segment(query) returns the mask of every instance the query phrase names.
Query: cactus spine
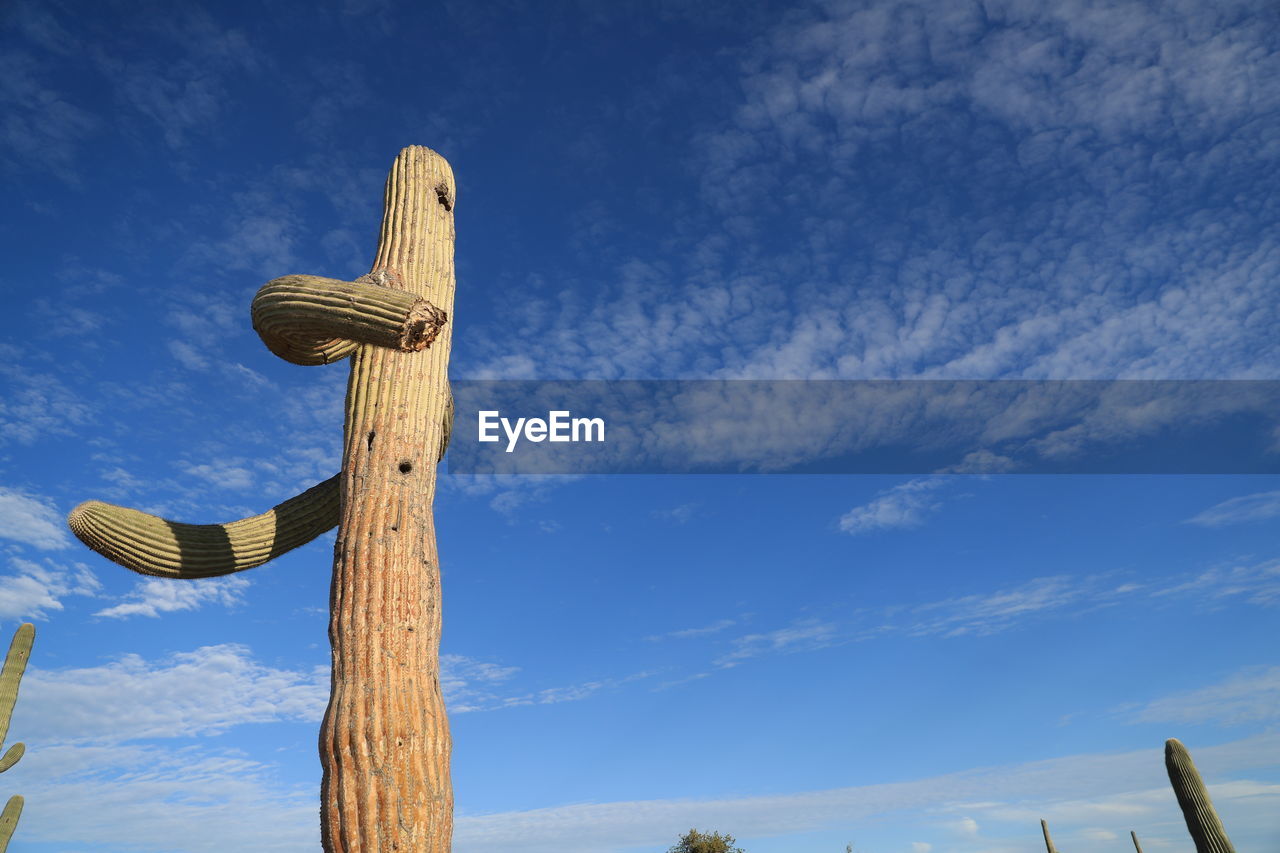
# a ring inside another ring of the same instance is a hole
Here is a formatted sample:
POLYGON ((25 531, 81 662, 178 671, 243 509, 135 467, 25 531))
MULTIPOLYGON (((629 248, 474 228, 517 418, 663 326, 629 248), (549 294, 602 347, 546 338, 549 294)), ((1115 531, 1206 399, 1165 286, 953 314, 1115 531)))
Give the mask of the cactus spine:
POLYGON ((1178 739, 1168 739, 1165 748, 1165 758, 1167 771, 1190 834, 1196 846, 1197 853, 1234 853, 1234 849, 1214 808, 1207 789, 1185 746, 1178 739))
MULTIPOLYGON (((25 623, 18 628, 13 639, 0 675, 0 747, 7 735, 13 709, 16 703, 20 682, 29 660, 35 632, 34 624, 25 623)), ((0 816, 0 853, 6 851, 25 802, 21 796, 15 795, 10 798, 0 816)), ((0 773, 16 764, 25 752, 25 745, 20 742, 12 745, 0 760, 0 773)))
POLYGON ((272 280, 260 289, 251 305, 253 326, 272 353, 298 365, 324 364, 350 356, 342 470, 338 475, 258 516, 224 524, 185 524, 98 501, 83 502, 67 519, 80 541, 106 558, 142 574, 184 579, 216 577, 258 566, 338 525, 331 593, 332 692, 321 730, 321 834, 323 849, 332 853, 387 851, 447 853, 451 845, 453 796, 449 775, 451 743, 439 682, 440 577, 432 514, 436 466, 448 444, 454 411, 447 378, 454 282, 453 251, 455 182, 448 162, 428 148, 413 145, 400 151, 386 181, 381 238, 371 272, 353 282, 293 274, 272 280))

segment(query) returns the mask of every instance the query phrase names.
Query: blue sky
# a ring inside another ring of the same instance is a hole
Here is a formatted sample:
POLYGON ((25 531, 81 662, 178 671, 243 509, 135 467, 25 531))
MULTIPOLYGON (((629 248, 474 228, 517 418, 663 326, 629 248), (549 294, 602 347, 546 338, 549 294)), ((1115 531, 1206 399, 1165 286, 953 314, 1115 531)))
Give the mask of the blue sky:
MULTIPOLYGON (((144 578, 100 559, 69 536, 64 515, 93 497, 196 523, 257 513, 337 471, 346 365, 300 368, 272 357, 249 327, 249 300, 265 281, 292 272, 351 279, 369 270, 386 171, 403 145, 426 144, 448 157, 457 178, 457 279, 452 374, 457 379, 1280 379, 1276 316, 1280 21, 1269 2, 629 3, 83 3, 12 0, 0 9, 0 161, 6 326, 0 356, 0 636, 31 620, 38 635, 9 736, 29 747, 0 789, 27 797, 13 851, 298 851, 318 848, 318 727, 328 692, 327 604, 333 534, 248 573, 196 583, 144 578)), ((436 511, 444 576, 443 680, 453 734, 457 853, 661 853, 690 827, 731 833, 752 853, 984 853, 1035 850, 1044 817, 1063 851, 1125 850, 1135 829, 1147 851, 1192 851, 1163 769, 1164 738, 1187 743, 1239 850, 1280 847, 1280 667, 1273 628, 1280 599, 1280 478, 1272 476, 930 476, 442 477, 436 511)))

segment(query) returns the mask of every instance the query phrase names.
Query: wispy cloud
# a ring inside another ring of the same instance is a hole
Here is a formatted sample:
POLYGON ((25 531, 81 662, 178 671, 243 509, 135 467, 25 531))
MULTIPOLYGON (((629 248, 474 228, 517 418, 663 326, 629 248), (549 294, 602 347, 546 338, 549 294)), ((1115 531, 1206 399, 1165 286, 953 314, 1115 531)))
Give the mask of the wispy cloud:
POLYGON ((939 635, 944 637, 983 636, 1007 630, 1028 619, 1052 611, 1061 611, 1069 606, 1093 602, 1099 590, 1092 584, 1064 576, 1033 579, 1019 586, 990 593, 970 595, 914 606, 899 628, 911 636, 939 635))
POLYGON ((1218 565, 1189 577, 1180 578, 1151 592, 1154 597, 1192 596, 1199 602, 1206 603, 1210 606, 1221 606, 1229 599, 1238 598, 1253 604, 1268 606, 1280 602, 1280 559, 1271 559, 1253 563, 1240 562, 1218 565))
POLYGON ((1163 722, 1196 725, 1207 724, 1240 725, 1252 722, 1268 722, 1280 720, 1280 667, 1259 667, 1240 672, 1218 684, 1157 699, 1136 710, 1131 717, 1134 722, 1163 722))
POLYGON ((247 579, 237 577, 188 580, 165 578, 148 578, 139 582, 123 603, 97 611, 95 616, 121 619, 136 616, 159 617, 162 613, 195 610, 208 603, 230 606, 243 604, 242 592, 252 583, 247 579))
POLYGON ((256 662, 249 648, 240 644, 220 644, 170 655, 154 662, 132 653, 104 665, 53 671, 31 666, 22 681, 22 701, 16 706, 13 725, 33 740, 61 743, 86 742, 117 744, 139 739, 181 737, 221 733, 236 725, 293 720, 318 723, 328 702, 329 668, 321 665, 308 672, 278 669, 256 662))
POLYGON ((916 479, 881 492, 869 503, 856 507, 839 518, 839 527, 843 532, 856 535, 887 529, 919 527, 927 515, 938 510, 943 504, 932 493, 944 484, 944 479, 929 479, 916 479))
MULTIPOLYGON (((628 848, 669 843, 690 826, 730 826, 740 840, 853 825, 882 815, 914 826, 913 836, 933 835, 934 841, 918 841, 916 850, 945 849, 959 853, 1028 848, 1038 832, 1038 817, 1052 816, 1059 840, 1084 840, 1092 832, 1137 829, 1143 837, 1160 835, 1146 829, 1182 823, 1169 789, 1159 746, 1129 753, 1084 755, 989 768, 908 781, 782 795, 700 800, 656 800, 561 806, 456 819, 456 845, 470 853, 497 853, 517 844, 530 853, 610 853, 628 848)), ((1212 784, 1216 804, 1263 823, 1280 801, 1280 786, 1259 784, 1243 779, 1223 783, 1221 775, 1241 776, 1255 769, 1273 768, 1280 741, 1276 735, 1264 735, 1214 747, 1197 747, 1194 756, 1212 784)))
POLYGON ((31 444, 46 436, 70 434, 75 427, 89 422, 94 409, 81 395, 74 392, 55 375, 9 364, 0 366, 0 380, 9 384, 0 403, 0 442, 13 441, 22 444, 31 444))
POLYGON ((720 632, 739 623, 734 619, 722 619, 707 626, 677 630, 657 635, 652 635, 644 638, 649 641, 656 641, 669 638, 676 639, 685 639, 710 635, 720 632))
POLYGON ((655 510, 651 514, 654 518, 671 522, 678 525, 687 524, 694 516, 701 505, 697 503, 686 503, 673 507, 655 510))
POLYGON ((8 562, 15 573, 0 576, 0 618, 45 618, 50 611, 63 610, 62 598, 74 595, 94 597, 99 594, 102 587, 92 570, 80 563, 73 563, 69 568, 47 559, 37 562, 13 556, 8 562))
POLYGON ((734 650, 717 658, 714 662, 718 667, 736 667, 746 660, 768 654, 787 653, 816 650, 833 644, 837 639, 837 625, 816 619, 804 619, 784 628, 768 632, 748 634, 733 639, 734 650))
POLYGON ((478 661, 464 656, 447 654, 441 656, 441 686, 451 714, 494 710, 531 705, 541 705, 582 700, 602 691, 615 689, 629 683, 651 677, 656 671, 642 671, 625 676, 596 679, 573 685, 534 689, 513 686, 508 683, 522 670, 518 667, 504 666, 478 661))
POLYGON ((1188 519, 1186 523, 1209 527, 1218 527, 1280 517, 1280 491, 1269 491, 1229 499, 1213 506, 1188 519))
POLYGON ((63 515, 48 499, 10 488, 0 487, 0 537, 12 540, 44 550, 57 550, 69 547, 71 543, 63 515))
MULTIPOLYGON (((41 744, 7 774, 25 796, 21 834, 26 843, 52 845, 59 849, 142 850, 162 851, 179 849, 193 853, 240 850, 286 853, 319 847, 316 785, 281 785, 278 766, 246 758, 238 752, 199 745, 179 749, 148 745, 64 746, 41 744)), ((19 709, 27 699, 27 682, 25 678, 19 709)), ((119 708, 125 720, 133 712, 132 708, 119 708)))

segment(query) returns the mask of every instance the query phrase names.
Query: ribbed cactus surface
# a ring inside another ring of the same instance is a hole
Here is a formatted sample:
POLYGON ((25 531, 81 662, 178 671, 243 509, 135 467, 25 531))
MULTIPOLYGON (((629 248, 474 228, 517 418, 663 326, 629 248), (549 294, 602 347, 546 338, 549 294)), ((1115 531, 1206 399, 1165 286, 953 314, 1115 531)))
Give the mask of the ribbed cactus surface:
POLYGON ((1185 746, 1178 739, 1166 740, 1165 757, 1167 771, 1190 834, 1196 846, 1197 853, 1234 853, 1234 849, 1214 808, 1207 789, 1185 746))
MULTIPOLYGON (((0 746, 7 736, 13 710, 17 699, 20 683, 30 657, 36 629, 32 623, 25 623, 18 628, 12 641, 2 670, 0 670, 0 746)), ((21 758, 25 748, 22 743, 15 743, 0 759, 0 771, 9 769, 21 758)))
POLYGON ((83 543, 109 560, 142 574, 164 577, 195 579, 225 575, 258 566, 313 539, 337 525, 340 512, 340 483, 335 476, 259 515, 226 524, 188 524, 165 519, 137 510, 93 500, 80 504, 68 517, 69 527, 83 543))
POLYGON ((9 799, 0 816, 0 853, 5 853, 16 827, 24 805, 24 798, 19 795, 14 795, 9 799))
MULTIPOLYGON (((0 672, 0 746, 7 736, 12 714, 18 695, 20 682, 29 661, 36 629, 32 623, 24 623, 17 630, 10 646, 3 668, 0 672)), ((6 851, 15 829, 24 804, 23 797, 16 795, 10 798, 0 816, 0 853, 6 851)), ((25 745, 20 742, 12 745, 0 759, 0 772, 9 769, 21 759, 25 751, 25 745)))
POLYGON ((108 559, 142 574, 182 579, 217 577, 258 566, 338 525, 331 585, 332 692, 321 730, 321 841, 325 851, 445 853, 450 849, 453 798, 449 774, 451 743, 439 682, 440 574, 432 514, 436 466, 448 444, 454 412, 447 378, 454 285, 454 179, 447 161, 426 147, 409 146, 395 159, 385 186, 383 223, 371 272, 353 282, 308 275, 285 275, 260 288, 251 307, 253 327, 271 352, 295 364, 319 365, 350 357, 351 371, 345 410, 343 463, 339 474, 260 515, 224 524, 189 524, 98 501, 81 503, 67 519, 80 541, 108 559))

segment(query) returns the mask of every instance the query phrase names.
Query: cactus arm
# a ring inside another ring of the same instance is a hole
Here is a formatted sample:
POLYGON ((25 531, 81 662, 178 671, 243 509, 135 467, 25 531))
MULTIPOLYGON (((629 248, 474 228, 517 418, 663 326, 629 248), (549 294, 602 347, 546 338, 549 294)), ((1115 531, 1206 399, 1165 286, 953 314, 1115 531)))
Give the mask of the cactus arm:
POLYGON ((0 772, 4 772, 16 764, 23 756, 25 752, 25 746, 21 741, 11 746, 0 760, 0 772))
MULTIPOLYGON (((13 709, 16 702, 21 678, 25 671, 34 639, 35 629, 33 623, 24 623, 16 631, 0 674, 0 745, 7 735, 13 709)), ((5 767, 0 769, 7 769, 21 757, 22 749, 18 751, 12 762, 7 761, 17 746, 4 755, 5 767)))
POLYGON ((350 282, 314 276, 290 275, 274 279, 259 290, 252 303, 253 327, 274 354, 292 363, 304 365, 325 364, 349 356, 361 343, 385 347, 404 352, 420 351, 430 345, 447 319, 447 315, 424 298, 406 290, 384 285, 395 283, 393 274, 380 270, 350 282))
POLYGON ((1136 852, 1137 853, 1142 853, 1142 849, 1139 843, 1138 839, 1136 835, 1136 831, 1131 831, 1131 836, 1136 852))
POLYGON ((1057 853, 1050 836, 1047 823, 1044 819, 1041 819, 1042 830, 1047 851, 1047 853, 1057 853))
POLYGON ((1176 739, 1168 739, 1166 743, 1165 753, 1166 767, 1180 807, 1198 853, 1234 853, 1234 849, 1214 808, 1207 789, 1185 746, 1176 739))
POLYGON ((7 851, 10 840, 14 832, 24 804, 24 798, 19 795, 14 795, 9 800, 0 816, 0 853, 7 851))
POLYGON ((85 545, 108 559, 141 574, 184 579, 193 579, 220 576, 252 568, 306 543, 338 524, 340 516, 340 483, 337 475, 257 516, 224 524, 187 524, 167 520, 137 510, 91 500, 76 507, 68 518, 69 527, 85 545))

